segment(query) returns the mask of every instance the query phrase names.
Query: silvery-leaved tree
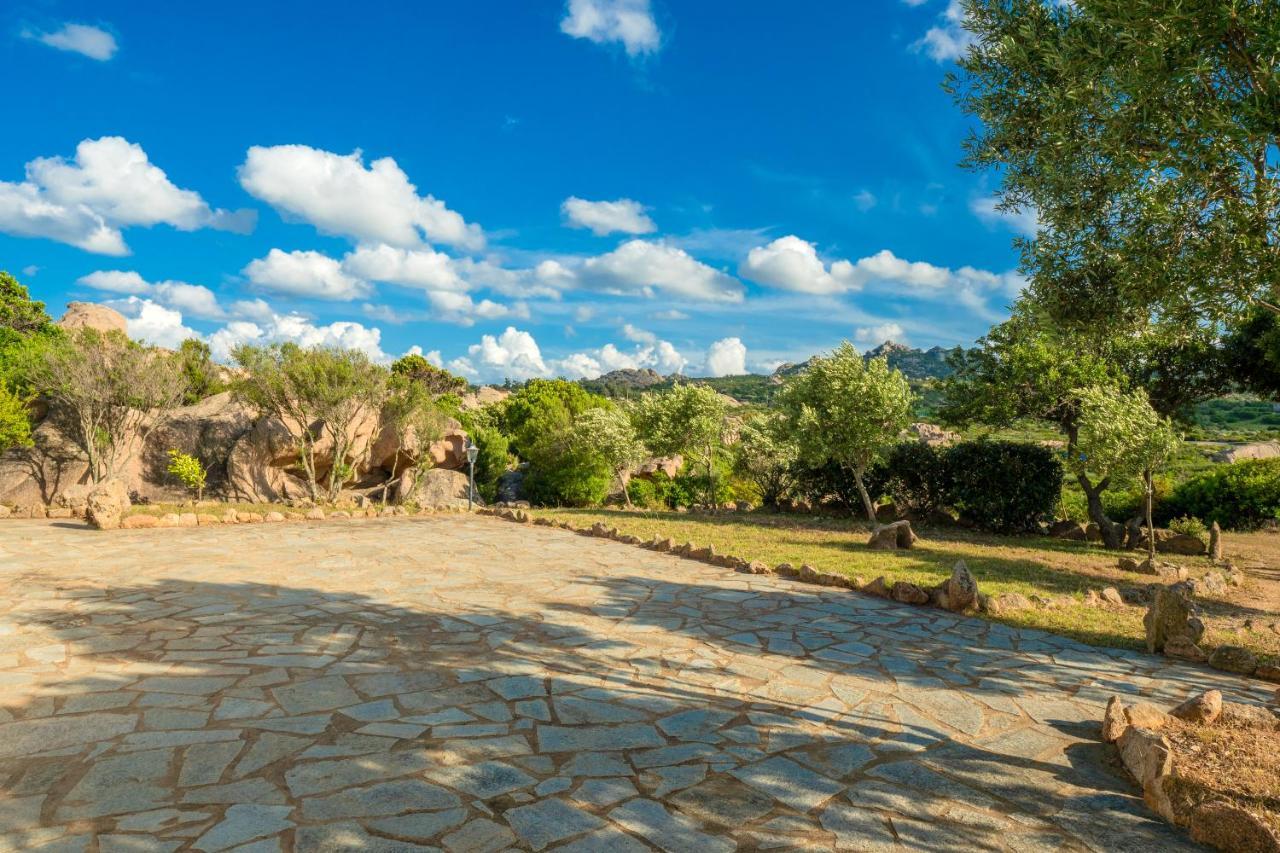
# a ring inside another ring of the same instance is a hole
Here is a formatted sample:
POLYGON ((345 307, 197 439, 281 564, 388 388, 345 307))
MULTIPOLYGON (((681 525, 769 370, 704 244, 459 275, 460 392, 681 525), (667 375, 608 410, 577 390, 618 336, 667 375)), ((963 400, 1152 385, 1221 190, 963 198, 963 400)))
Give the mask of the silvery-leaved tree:
POLYGON ((708 483, 707 506, 716 505, 715 461, 717 448, 724 443, 728 431, 726 399, 711 387, 689 383, 679 383, 666 392, 643 395, 632 410, 632 418, 644 443, 657 454, 690 456, 707 472, 708 483))
POLYGON ((1154 472, 1166 464, 1183 441, 1169 419, 1161 417, 1152 407, 1144 390, 1124 391, 1109 386, 1092 386, 1074 391, 1080 406, 1077 440, 1067 462, 1079 473, 1092 472, 1098 477, 1115 480, 1140 478, 1144 488, 1144 501, 1149 555, 1153 560, 1155 539, 1152 529, 1154 472))
POLYGON ((395 442, 395 449, 388 478, 382 487, 381 502, 386 505, 389 488, 404 464, 423 467, 429 445, 442 437, 446 428, 447 416, 436 406, 431 388, 425 383, 415 381, 401 373, 392 373, 386 387, 386 394, 381 413, 382 428, 391 432, 395 442), (417 454, 410 454, 407 448, 416 444, 417 454))
POLYGON ((119 332, 104 333, 91 329, 79 329, 58 338, 51 338, 27 368, 31 388, 50 403, 51 416, 57 419, 88 461, 90 481, 95 483, 116 476, 127 459, 139 448, 149 432, 179 404, 188 388, 178 363, 171 353, 138 345, 119 332))
POLYGON ((324 481, 323 497, 335 501, 358 461, 352 458, 357 424, 377 413, 385 395, 387 371, 358 350, 319 347, 307 349, 288 343, 261 347, 242 344, 231 353, 245 374, 234 385, 237 396, 263 414, 278 417, 297 442, 299 463, 305 472, 310 498, 318 501, 323 495, 317 467, 317 447, 326 438, 333 458, 324 481))
POLYGON ((602 407, 587 410, 578 415, 572 426, 573 441, 586 450, 599 456, 608 468, 614 481, 621 490, 627 506, 632 506, 625 479, 626 473, 645 459, 647 452, 643 443, 639 440, 627 411, 617 407, 602 407))
POLYGON ((794 486, 796 465, 799 458, 798 448, 791 436, 786 416, 779 411, 770 411, 756 416, 745 422, 740 430, 736 469, 759 488, 762 503, 767 506, 776 506, 781 498, 794 486))
POLYGON ((865 360, 847 340, 829 355, 812 359, 805 371, 788 379, 779 396, 781 410, 785 413, 803 459, 816 463, 829 460, 838 464, 854 478, 870 524, 877 526, 875 505, 865 486, 864 478, 867 470, 896 439, 909 423, 913 394, 906 379, 900 371, 890 368, 885 358, 865 360))
POLYGON ((1232 319, 1252 304, 1280 313, 1280 86, 1275 57, 1280 38, 1280 15, 1273 0, 1089 0, 964 0, 965 25, 971 45, 947 85, 965 111, 978 120, 967 146, 969 166, 992 170, 1001 180, 996 200, 1001 210, 1036 218, 1036 237, 1020 241, 1023 270, 1031 277, 1031 294, 1060 321, 1088 325, 1144 324, 1153 316, 1195 323, 1232 319))

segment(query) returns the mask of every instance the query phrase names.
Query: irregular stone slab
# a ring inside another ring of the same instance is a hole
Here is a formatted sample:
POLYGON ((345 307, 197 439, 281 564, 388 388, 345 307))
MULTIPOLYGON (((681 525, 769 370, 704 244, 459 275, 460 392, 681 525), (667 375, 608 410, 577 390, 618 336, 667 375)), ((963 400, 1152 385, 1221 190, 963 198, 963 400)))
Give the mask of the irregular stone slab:
POLYGON ((349 789, 333 795, 306 798, 302 802, 302 817, 310 821, 332 820, 351 817, 356 818, 401 814, 412 811, 430 811, 454 808, 462 804, 459 798, 451 792, 418 779, 409 779, 377 784, 362 788, 349 789))
POLYGON ((374 781, 421 772, 431 766, 432 762, 424 753, 417 751, 406 751, 359 758, 305 763, 292 767, 285 775, 286 784, 293 795, 299 797, 356 786, 374 781))
POLYGON ((98 713, 75 716, 37 719, 0 724, 0 758, 37 753, 110 739, 134 730, 138 722, 138 714, 121 714, 98 713))
POLYGON ((355 822, 337 822, 318 825, 305 825, 298 828, 295 834, 295 850, 310 853, 419 853, 438 853, 439 848, 424 846, 408 842, 393 840, 372 835, 355 822))
POLYGON ((750 787, 740 781, 723 776, 717 776, 699 785, 680 791, 670 798, 670 802, 678 807, 684 813, 704 822, 724 827, 740 827, 769 813, 775 807, 773 798, 750 787))
POLYGON ((516 837, 510 829, 491 820, 481 818, 472 821, 456 831, 447 835, 443 839, 444 846, 451 851, 474 853, 494 853, 505 848, 516 841, 516 837))
POLYGON ((464 807, 440 812, 422 812, 372 820, 367 823, 373 830, 397 837, 409 838, 419 841, 428 841, 451 829, 462 824, 468 813, 464 807))
POLYGON ((329 676, 273 688, 271 692, 275 699, 289 714, 298 715, 306 714, 360 704, 362 699, 349 687, 343 676, 329 676))
POLYGON ((178 782, 180 787, 210 785, 218 782, 226 768, 241 750, 242 742, 199 744, 189 747, 185 751, 178 782))
POLYGON ((436 769, 430 774, 431 778, 481 799, 487 799, 535 784, 537 779, 510 765, 497 761, 486 761, 471 765, 465 765, 436 769))
POLYGON ((784 757, 777 757, 731 771, 732 775, 755 788, 796 809, 807 812, 844 789, 843 785, 818 774, 784 757))
POLYGON ((634 725, 569 727, 540 725, 536 729, 540 752, 593 751, 623 750, 637 748, 661 746, 665 742, 653 726, 645 724, 634 725))
POLYGON ((595 816, 574 807, 559 799, 551 798, 506 811, 503 816, 522 841, 532 850, 541 850, 550 844, 604 826, 604 822, 595 816))
POLYGON ((235 777, 243 777, 253 773, 274 762, 303 749, 312 743, 311 738, 299 737, 271 732, 261 734, 241 760, 237 763, 233 773, 235 777))
POLYGON ((293 807, 252 804, 235 804, 228 808, 223 819, 198 838, 192 845, 194 849, 214 853, 263 837, 277 834, 293 827, 294 823, 286 819, 293 807))
POLYGON ((663 850, 673 852, 698 850, 710 853, 735 850, 736 844, 724 838, 708 834, 695 822, 677 813, 670 812, 655 800, 635 799, 609 812, 609 818, 628 831, 644 838, 663 850))
POLYGON ((857 807, 844 803, 836 803, 823 810, 819 818, 822 827, 836 835, 836 850, 866 851, 876 853, 899 850, 893 834, 884 818, 878 813, 870 809, 857 807))

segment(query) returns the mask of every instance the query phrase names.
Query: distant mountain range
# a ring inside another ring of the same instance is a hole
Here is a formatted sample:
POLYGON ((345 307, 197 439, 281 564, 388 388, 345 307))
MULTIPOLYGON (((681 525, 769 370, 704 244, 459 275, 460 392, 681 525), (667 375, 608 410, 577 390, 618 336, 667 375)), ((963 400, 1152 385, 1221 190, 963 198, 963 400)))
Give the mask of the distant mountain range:
MULTIPOLYGON (((693 377, 674 375, 665 377, 651 369, 626 369, 613 371, 594 379, 579 381, 586 390, 611 398, 630 397, 648 390, 660 390, 673 384, 677 380, 706 384, 726 395, 746 403, 766 404, 779 384, 788 376, 804 371, 810 362, 781 364, 772 375, 751 374, 721 377, 693 377)), ((866 352, 864 358, 886 357, 890 366, 899 370, 910 380, 942 379, 952 372, 945 359, 953 351, 938 347, 923 350, 890 341, 886 341, 866 352)))

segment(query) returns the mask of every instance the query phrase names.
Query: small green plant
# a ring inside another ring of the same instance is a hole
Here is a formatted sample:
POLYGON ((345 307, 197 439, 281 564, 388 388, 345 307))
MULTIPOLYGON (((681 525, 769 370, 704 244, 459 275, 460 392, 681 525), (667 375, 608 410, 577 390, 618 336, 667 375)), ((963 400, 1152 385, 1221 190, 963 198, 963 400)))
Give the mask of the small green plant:
POLYGON ((197 501, 202 500, 203 490, 206 484, 207 472, 199 460, 194 456, 172 449, 167 452, 170 460, 167 471, 173 475, 186 487, 195 493, 197 501))
POLYGON ((1190 516, 1183 516, 1171 520, 1168 525, 1169 529, 1175 533, 1193 536, 1203 542, 1208 542, 1208 530, 1205 524, 1198 518, 1190 516))

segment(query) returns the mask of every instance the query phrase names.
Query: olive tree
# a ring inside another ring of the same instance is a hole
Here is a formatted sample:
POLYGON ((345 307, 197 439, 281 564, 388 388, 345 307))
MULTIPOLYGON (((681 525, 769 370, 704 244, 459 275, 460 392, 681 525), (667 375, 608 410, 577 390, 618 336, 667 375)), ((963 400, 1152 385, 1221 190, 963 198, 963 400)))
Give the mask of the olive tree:
POLYGON ((739 434, 737 470, 759 488, 762 502, 769 506, 776 506, 781 498, 791 490, 795 481, 796 464, 799 459, 798 448, 791 435, 785 414, 777 411, 771 411, 751 419, 743 424, 739 434))
POLYGON ((1075 390, 1075 395, 1080 402, 1080 411, 1077 442, 1068 459, 1069 464, 1079 472, 1093 471, 1103 478, 1115 479, 1140 477, 1144 487, 1144 500, 1149 556, 1154 559, 1153 511, 1154 471, 1167 463, 1182 441, 1169 419, 1160 416, 1153 408, 1144 390, 1124 391, 1103 385, 1075 390))
POLYGON ((304 349, 292 343, 264 346, 240 345, 231 354, 245 374, 234 386, 238 397, 265 415, 277 417, 291 433, 297 442, 299 462, 304 471, 311 500, 322 498, 316 453, 321 441, 327 441, 333 457, 325 479, 323 495, 333 501, 352 474, 351 454, 356 424, 376 414, 384 398, 387 372, 361 351, 326 347, 304 349))
POLYGON ((405 453, 405 448, 415 441, 423 454, 429 444, 443 436, 446 425, 446 416, 435 406, 431 389, 425 384, 415 381, 400 374, 392 374, 387 384, 385 400, 382 407, 381 416, 383 428, 391 431, 396 447, 388 480, 384 483, 380 501, 385 505, 390 484, 394 481, 405 453))
POLYGON ((645 395, 634 405, 633 419, 645 444, 658 455, 688 455, 706 469, 708 480, 707 505, 716 505, 715 464, 716 450, 724 441, 728 431, 726 399, 711 387, 681 382, 666 392, 645 395))
POLYGON ((631 419, 626 411, 616 407, 600 407, 586 410, 577 416, 572 427, 574 441, 600 457, 611 472, 614 481, 622 491, 627 507, 633 506, 624 480, 626 473, 646 458, 646 447, 637 437, 631 419))
POLYGON ((80 329, 57 340, 51 340, 27 368, 31 388, 50 403, 51 414, 65 427, 69 436, 88 461, 91 482, 112 478, 155 426, 181 401, 187 389, 180 367, 170 353, 137 345, 119 332, 103 333, 92 329, 80 329))
POLYGON ((1222 320, 1253 304, 1280 312, 1280 155, 1275 116, 1279 86, 1275 61, 1280 25, 1274 2, 1131 0, 964 0, 965 24, 973 42, 948 85, 962 107, 979 121, 968 146, 968 165, 993 171, 999 178, 998 206, 1009 212, 1034 212, 1040 224, 1035 238, 1022 241, 1023 268, 1031 276, 1034 295, 1060 319, 1106 324, 1158 315, 1222 320))
POLYGON ((877 526, 875 505, 864 483, 865 473, 909 423, 913 394, 901 371, 889 368, 886 358, 864 359, 847 340, 828 356, 813 358, 805 371, 788 379, 780 394, 780 405, 803 456, 813 460, 831 460, 853 477, 871 525, 877 526))

